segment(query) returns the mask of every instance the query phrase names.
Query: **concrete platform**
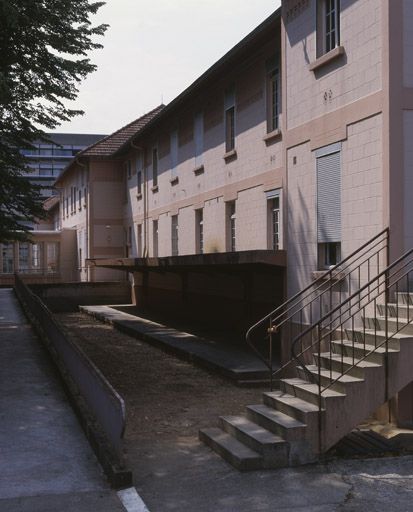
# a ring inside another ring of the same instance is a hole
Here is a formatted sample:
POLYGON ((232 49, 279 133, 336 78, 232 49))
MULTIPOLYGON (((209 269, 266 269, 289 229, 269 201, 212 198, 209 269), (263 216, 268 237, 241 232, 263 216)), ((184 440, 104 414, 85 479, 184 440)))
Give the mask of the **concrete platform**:
POLYGON ((180 331, 165 325, 137 316, 122 312, 110 306, 80 306, 80 310, 102 321, 109 323, 120 330, 130 335, 159 347, 181 358, 195 363, 210 370, 214 371, 234 381, 239 385, 259 385, 268 383, 268 370, 264 363, 257 358, 254 353, 233 344, 227 344, 211 340, 180 331))
POLYGON ((0 288, 0 510, 10 512, 50 512, 58 510, 64 512, 84 512, 94 510, 105 512, 120 512, 125 510, 115 492, 111 490, 69 404, 47 355, 21 311, 13 290, 0 288))

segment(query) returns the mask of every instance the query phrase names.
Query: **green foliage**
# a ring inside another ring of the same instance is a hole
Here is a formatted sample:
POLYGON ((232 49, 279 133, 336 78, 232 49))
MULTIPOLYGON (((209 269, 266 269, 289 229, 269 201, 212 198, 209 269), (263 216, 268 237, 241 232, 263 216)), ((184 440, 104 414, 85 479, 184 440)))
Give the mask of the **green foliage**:
POLYGON ((30 221, 43 216, 39 187, 30 184, 20 176, 27 170, 25 158, 20 154, 20 148, 30 148, 36 139, 46 139, 43 129, 52 130, 60 124, 84 112, 67 108, 64 101, 76 99, 79 83, 97 67, 88 58, 88 52, 102 47, 95 38, 104 34, 107 25, 93 26, 89 18, 105 3, 85 0, 0 0, 0 242, 25 238, 25 232, 19 224, 21 220, 30 221))

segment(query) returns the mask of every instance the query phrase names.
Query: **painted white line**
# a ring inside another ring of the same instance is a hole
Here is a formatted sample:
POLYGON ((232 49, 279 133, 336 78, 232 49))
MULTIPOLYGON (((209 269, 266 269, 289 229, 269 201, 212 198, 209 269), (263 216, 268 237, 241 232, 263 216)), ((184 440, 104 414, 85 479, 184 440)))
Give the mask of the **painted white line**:
POLYGON ((133 487, 118 491, 117 494, 121 501, 127 512, 149 512, 149 511, 145 504, 139 495, 134 487, 133 487))

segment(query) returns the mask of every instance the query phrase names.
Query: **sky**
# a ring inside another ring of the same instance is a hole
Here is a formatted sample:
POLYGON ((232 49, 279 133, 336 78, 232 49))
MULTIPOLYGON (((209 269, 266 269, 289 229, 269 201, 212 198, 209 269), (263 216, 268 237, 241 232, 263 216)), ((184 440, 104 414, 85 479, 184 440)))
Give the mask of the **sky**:
POLYGON ((93 24, 106 23, 111 25, 103 38, 99 38, 104 46, 102 50, 94 50, 90 55, 92 62, 98 66, 97 71, 90 75, 80 86, 77 101, 66 104, 71 108, 85 110, 85 115, 73 118, 71 122, 62 124, 54 131, 66 133, 86 133, 109 134, 154 108, 161 103, 167 104, 186 88, 215 62, 280 6, 280 0, 108 0, 93 19, 93 24))

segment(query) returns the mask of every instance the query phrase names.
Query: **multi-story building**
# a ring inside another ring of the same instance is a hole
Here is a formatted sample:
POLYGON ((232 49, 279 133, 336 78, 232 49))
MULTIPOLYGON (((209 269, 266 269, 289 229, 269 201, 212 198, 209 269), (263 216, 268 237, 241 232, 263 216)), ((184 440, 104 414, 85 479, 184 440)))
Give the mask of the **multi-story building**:
MULTIPOLYGON (((92 267, 81 274, 81 279, 106 279, 122 272, 132 275, 136 302, 182 316, 189 314, 201 321, 241 330, 279 303, 307 288, 325 271, 356 253, 374 236, 389 227, 390 237, 382 241, 374 262, 368 255, 366 267, 358 266, 358 281, 353 273, 336 275, 328 274, 329 303, 319 303, 315 315, 333 314, 338 293, 341 304, 370 281, 368 304, 359 299, 359 321, 372 309, 371 292, 389 285, 378 281, 382 269, 412 247, 412 190, 413 156, 409 143, 413 130, 412 40, 410 26, 413 16, 413 4, 407 0, 285 0, 279 9, 224 56, 170 104, 151 113, 80 154, 56 182, 61 191, 61 227, 76 229, 80 268, 85 268, 84 259, 89 259, 92 267)), ((413 393, 409 386, 399 396, 397 418, 413 422, 413 393)), ((313 326, 313 311, 306 310, 294 327, 313 326)), ((398 385, 409 382, 405 374, 398 385)))
POLYGON ((72 134, 52 133, 45 136, 52 142, 35 141, 32 149, 22 149, 22 153, 26 156, 28 166, 32 169, 24 175, 31 183, 41 186, 41 193, 45 200, 45 208, 49 215, 45 221, 24 223, 29 229, 35 231, 36 243, 20 242, 5 244, 0 244, 0 284, 10 284, 13 280, 13 274, 17 272, 30 276, 32 280, 59 280, 63 279, 68 280, 76 279, 77 275, 71 262, 72 258, 71 254, 76 248, 68 240, 72 237, 68 232, 63 235, 57 234, 60 228, 59 217, 56 213, 58 206, 55 195, 54 183, 62 171, 78 153, 104 137, 104 135, 88 134, 72 134), (62 275, 61 268, 65 268, 62 275))

